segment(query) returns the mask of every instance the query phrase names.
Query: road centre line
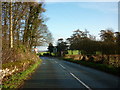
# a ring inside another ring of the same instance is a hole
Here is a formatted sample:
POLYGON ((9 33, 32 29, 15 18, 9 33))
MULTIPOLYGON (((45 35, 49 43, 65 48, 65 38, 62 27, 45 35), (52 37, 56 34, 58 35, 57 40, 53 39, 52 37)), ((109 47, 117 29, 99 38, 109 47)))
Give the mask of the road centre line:
POLYGON ((66 69, 63 65, 59 64, 63 69, 66 69))
POLYGON ((58 63, 56 60, 55 63, 58 63))
POLYGON ((73 75, 73 79, 74 78, 80 83, 84 86, 89 90, 92 90, 90 87, 83 82, 77 77, 72 73, 63 66, 64 65, 59 64, 64 70, 65 68, 67 72, 69 72, 72 77, 73 75))
POLYGON ((90 87, 83 82, 72 73, 70 72, 71 75, 84 86, 89 90, 92 90, 90 87))

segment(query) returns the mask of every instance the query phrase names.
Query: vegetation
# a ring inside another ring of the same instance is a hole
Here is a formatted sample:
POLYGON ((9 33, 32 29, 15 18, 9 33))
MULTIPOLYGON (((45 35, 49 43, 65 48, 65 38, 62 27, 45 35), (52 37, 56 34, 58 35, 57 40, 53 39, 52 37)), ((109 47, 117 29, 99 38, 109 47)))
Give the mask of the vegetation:
POLYGON ((27 59, 32 58, 29 56, 32 50, 33 46, 36 47, 37 45, 41 45, 45 43, 50 43, 52 39, 51 33, 49 32, 45 23, 46 19, 47 18, 44 18, 43 14, 46 10, 44 8, 44 3, 42 2, 36 3, 38 2, 2 2, 2 58, 3 56, 2 61, 3 64, 6 63, 18 61, 27 59))
POLYGON ((65 55, 67 51, 67 47, 68 47, 66 42, 64 42, 62 38, 57 40, 59 41, 58 42, 56 48, 57 46, 57 50, 58 56, 64 56, 65 55))
MULTIPOLYGON (((64 56, 67 54, 71 53, 71 55, 75 54, 84 55, 91 57, 91 62, 77 60, 67 59, 65 60, 69 61, 82 64, 85 65, 100 69, 101 70, 105 70, 108 72, 112 72, 116 74, 118 73, 119 66, 118 68, 103 64, 92 62, 93 56, 94 55, 98 54, 102 55, 102 59, 100 60, 108 60, 109 62, 109 56, 114 54, 115 55, 120 55, 120 32, 114 32, 110 29, 100 31, 100 36, 101 40, 96 40, 96 37, 90 34, 87 30, 83 31, 79 30, 80 29, 74 31, 73 35, 71 35, 71 37, 66 39, 66 41, 65 42, 62 38, 58 39, 58 41, 57 46, 53 46, 52 43, 52 35, 48 29, 46 23, 47 18, 42 14, 47 10, 44 7, 44 2, 38 2, 40 3, 34 2, 2 2, 2 52, 2 56, 3 70, 8 69, 6 70, 13 71, 13 73, 8 74, 7 73, 5 77, 3 74, 3 87, 6 88, 18 88, 23 82, 35 69, 41 62, 38 57, 32 50, 32 48, 38 46, 42 45, 46 43, 49 44, 48 48, 49 52, 40 54, 37 55, 52 56, 64 56), (105 59, 104 55, 106 55, 105 59)), ((118 57, 118 60, 120 60, 120 57, 118 57)))
POLYGON ((34 2, 2 2, 2 67, 3 67, 1 71, 2 71, 3 79, 2 83, 4 88, 18 88, 21 83, 23 83, 24 79, 26 79, 30 73, 32 73, 35 69, 40 63, 41 62, 39 58, 32 49, 32 48, 46 43, 50 43, 52 40, 52 36, 50 32, 47 27, 46 22, 47 18, 42 14, 46 11, 44 7, 44 2, 38 2, 40 3, 34 2), (5 69, 11 72, 7 72, 4 74, 5 69))
POLYGON ((120 43, 120 32, 113 32, 112 29, 102 30, 100 31, 100 35, 99 33, 101 39, 100 40, 96 40, 96 37, 88 33, 90 32, 86 30, 84 31, 82 31, 78 29, 77 31, 76 29, 71 37, 66 39, 66 40, 65 42, 62 38, 58 39, 57 46, 53 46, 51 43, 48 48, 50 52, 52 52, 56 54, 58 56, 63 56, 69 52, 69 53, 73 54, 72 50, 73 51, 77 51, 77 54, 88 55, 94 55, 98 54, 105 55, 119 55, 120 53, 120 47, 119 49, 120 43), (55 48, 56 49, 55 51, 57 52, 54 52, 54 50, 55 48))
POLYGON ((2 37, 3 35, 2 40, 3 48, 5 51, 6 47, 13 48, 15 46, 23 45, 28 48, 30 49, 34 46, 41 45, 45 42, 51 42, 52 38, 51 34, 48 30, 46 24, 45 25, 46 18, 44 18, 43 14, 46 10, 44 8, 44 3, 42 2, 39 3, 35 2, 16 2, 12 3, 6 2, 2 2, 2 37))
POLYGON ((53 51, 54 47, 52 43, 49 43, 48 50, 50 52, 50 56, 53 51))
MULTIPOLYGON (((24 80, 28 79, 30 75, 31 75, 41 62, 41 60, 37 60, 39 61, 36 61, 36 63, 29 66, 29 68, 27 68, 27 70, 17 73, 15 73, 11 76, 7 77, 7 79, 5 79, 3 83, 2 88, 17 88, 21 86, 24 82, 24 80)), ((15 63, 13 64, 17 65, 18 63, 17 64, 15 63)), ((3 65, 3 67, 4 67, 4 66, 3 65)))
POLYGON ((37 55, 33 52, 31 52, 24 47, 22 46, 20 47, 12 48, 11 51, 9 51, 3 56, 3 60, 2 69, 4 73, 6 69, 9 70, 5 73, 1 74, 1 77, 3 77, 2 80, 3 78, 2 83, 2 87, 5 88, 18 88, 24 81, 25 80, 27 79, 32 72, 34 72, 34 70, 38 67, 36 66, 40 65, 41 61, 37 55), (9 56, 5 57, 6 54, 9 55, 8 54, 10 55, 9 56), (10 54, 8 53, 12 53, 10 54))
POLYGON ((116 67, 109 65, 103 64, 92 62, 86 61, 76 60, 72 59, 64 58, 64 60, 75 63, 83 65, 89 67, 103 71, 107 72, 108 73, 115 74, 113 75, 118 75, 119 76, 120 75, 119 72, 120 71, 120 67, 116 67))
POLYGON ((97 51, 98 53, 98 51, 102 53, 103 54, 108 54, 106 55, 113 54, 119 54, 119 47, 118 49, 119 45, 120 47, 118 39, 120 40, 120 34, 119 32, 115 33, 111 30, 107 29, 109 30, 101 30, 100 33, 101 40, 99 41, 96 40, 95 36, 90 35, 87 30, 83 32, 84 31, 80 31, 79 29, 73 32, 75 33, 71 36, 72 37, 67 39, 67 43, 69 43, 70 44, 69 49, 72 50, 77 50, 82 51, 82 54, 96 54, 97 51))
POLYGON ((101 39, 100 40, 96 40, 96 37, 88 33, 90 32, 86 30, 84 31, 82 31, 78 29, 79 30, 75 30, 73 34, 70 38, 67 38, 65 42, 64 42, 62 38, 60 39, 58 39, 57 50, 58 56, 63 56, 65 60, 72 62, 77 63, 91 67, 114 74, 118 75, 119 68, 120 66, 119 62, 120 58, 120 32, 113 32, 112 29, 102 30, 100 31, 100 35, 99 33, 101 39))
MULTIPOLYGON (((52 56, 63 56, 67 53, 67 49, 68 47, 66 42, 64 42, 62 38, 60 39, 58 39, 57 46, 53 46, 51 42, 48 47, 48 52, 51 52, 50 53, 50 56, 54 55, 52 56), (52 53, 54 54, 51 54, 52 53)), ((49 54, 49 53, 46 53, 48 54, 49 54)), ((49 55, 48 55, 48 56, 49 56, 49 55)))

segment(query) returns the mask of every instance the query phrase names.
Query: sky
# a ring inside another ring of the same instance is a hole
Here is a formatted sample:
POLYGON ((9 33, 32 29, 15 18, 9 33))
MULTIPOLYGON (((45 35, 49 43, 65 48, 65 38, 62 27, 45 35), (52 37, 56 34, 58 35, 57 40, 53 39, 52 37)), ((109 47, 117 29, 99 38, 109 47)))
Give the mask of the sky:
POLYGON ((44 15, 48 18, 49 18, 47 22, 46 23, 53 36, 54 40, 54 43, 52 44, 56 45, 56 43, 59 38, 63 38, 64 39, 68 38, 72 35, 75 30, 79 29, 83 31, 86 29, 90 32, 90 34, 94 35, 95 36, 99 39, 98 37, 99 37, 100 30, 104 30, 110 28, 111 30, 111 27, 114 31, 118 31, 118 3, 116 2, 48 2, 46 3, 45 4, 46 13, 45 11, 44 15))

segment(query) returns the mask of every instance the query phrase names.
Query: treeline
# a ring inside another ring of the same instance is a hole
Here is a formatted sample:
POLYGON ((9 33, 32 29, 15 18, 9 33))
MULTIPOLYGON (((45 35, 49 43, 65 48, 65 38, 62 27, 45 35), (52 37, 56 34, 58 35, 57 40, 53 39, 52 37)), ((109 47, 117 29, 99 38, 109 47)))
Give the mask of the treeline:
MULTIPOLYGON (((115 54, 119 55, 120 53, 120 32, 113 32, 113 31, 109 29, 105 30, 101 30, 99 34, 100 38, 100 40, 97 40, 96 37, 90 34, 89 31, 85 30, 86 31, 82 31, 78 29, 79 30, 75 30, 73 34, 72 36, 71 34, 71 37, 66 39, 66 41, 65 41, 61 38, 62 39, 58 39, 57 47, 56 45, 55 47, 57 50, 57 55, 59 56, 63 56, 68 53, 66 52, 69 50, 73 51, 71 50, 79 50, 79 53, 77 54, 88 55, 93 55, 97 54, 106 55, 111 55, 115 54)), ((51 53, 53 51, 52 47, 53 49, 53 45, 50 44, 48 48, 51 53)))
POLYGON ((78 50, 82 52, 80 53, 87 54, 96 54, 96 52, 100 52, 102 54, 109 54, 107 55, 114 54, 120 54, 120 32, 112 32, 114 31, 107 29, 109 30, 101 30, 99 34, 100 36, 100 40, 96 40, 96 37, 91 35, 90 33, 89 35, 89 31, 85 30, 86 31, 80 31, 79 29, 75 31, 74 30, 74 34, 71 37, 67 39, 67 41, 69 44, 69 49, 72 50, 78 50))
POLYGON ((46 20, 45 16, 42 14, 46 11, 44 7, 44 3, 42 2, 36 3, 38 2, 2 2, 2 43, 3 49, 8 48, 6 47, 11 48, 15 46, 23 45, 28 48, 30 49, 34 46, 40 45, 44 43, 42 42, 50 42, 52 38, 51 38, 52 36, 50 32, 49 32, 46 23, 45 25, 46 20))
POLYGON ((2 2, 2 61, 3 63, 6 62, 16 61, 20 59, 25 59, 24 56, 28 59, 29 58, 25 56, 31 56, 30 55, 31 50, 32 52, 32 48, 46 43, 50 43, 52 40, 52 36, 50 32, 47 27, 46 22, 47 18, 46 18, 43 13, 47 10, 43 7, 45 6, 44 2, 9 2, 2 2), (29 55, 26 55, 27 54, 29 55))

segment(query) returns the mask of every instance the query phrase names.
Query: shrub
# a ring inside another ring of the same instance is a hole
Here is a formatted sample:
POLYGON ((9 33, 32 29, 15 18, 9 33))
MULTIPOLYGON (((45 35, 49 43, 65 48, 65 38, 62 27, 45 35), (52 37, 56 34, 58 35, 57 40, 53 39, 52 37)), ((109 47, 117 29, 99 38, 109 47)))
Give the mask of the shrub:
POLYGON ((79 64, 90 67, 103 71, 116 75, 119 75, 120 67, 116 67, 109 65, 104 64, 100 64, 100 60, 99 62, 92 62, 80 60, 75 60, 68 58, 70 59, 65 58, 64 60, 75 63, 79 64))

